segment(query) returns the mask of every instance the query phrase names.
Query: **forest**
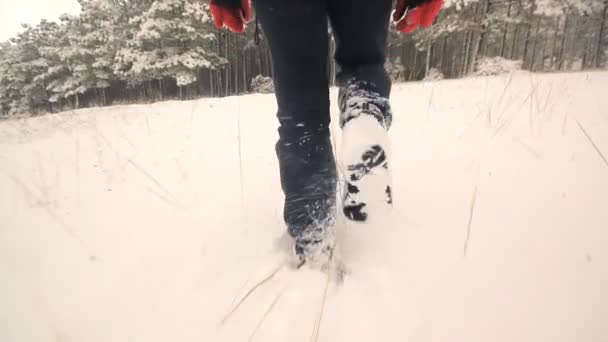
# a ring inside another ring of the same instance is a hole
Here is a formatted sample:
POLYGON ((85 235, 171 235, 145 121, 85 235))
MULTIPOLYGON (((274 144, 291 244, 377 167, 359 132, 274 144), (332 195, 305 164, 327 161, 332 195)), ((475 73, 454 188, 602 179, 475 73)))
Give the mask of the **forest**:
MULTIPOLYGON (((242 35, 214 28, 206 1, 192 0, 79 0, 81 11, 78 15, 62 15, 58 21, 44 20, 35 25, 24 24, 22 31, 8 41, 0 43, 0 116, 35 115, 88 107, 125 103, 145 103, 170 99, 187 99, 236 95, 259 91, 259 80, 272 77, 271 58, 261 30, 254 18, 242 35)), ((572 71, 607 68, 606 20, 608 5, 607 0, 446 0, 443 10, 431 27, 406 35, 396 32, 391 26, 386 67, 394 81, 431 80, 492 73, 492 65, 510 65, 514 68, 538 72, 572 71)), ((328 57, 331 73, 336 69, 333 60, 328 57)), ((330 51, 335 50, 335 43, 331 41, 330 51)))

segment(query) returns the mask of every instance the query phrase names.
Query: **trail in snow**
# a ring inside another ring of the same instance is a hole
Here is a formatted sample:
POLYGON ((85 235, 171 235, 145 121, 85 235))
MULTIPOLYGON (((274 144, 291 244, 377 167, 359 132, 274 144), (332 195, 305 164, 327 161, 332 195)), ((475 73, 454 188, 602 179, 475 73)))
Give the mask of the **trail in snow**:
POLYGON ((395 119, 391 132, 395 208, 390 215, 367 227, 341 220, 339 229, 340 256, 350 271, 343 282, 327 281, 325 272, 284 268, 247 294, 281 265, 285 256, 278 167, 274 152, 276 133, 275 104, 272 94, 90 109, 0 123, 0 340, 8 342, 35 341, 349 341, 608 341, 608 229, 608 116, 608 72, 545 75, 521 73, 510 76, 395 85, 392 100, 395 119), (240 124, 240 159, 237 135, 240 124))

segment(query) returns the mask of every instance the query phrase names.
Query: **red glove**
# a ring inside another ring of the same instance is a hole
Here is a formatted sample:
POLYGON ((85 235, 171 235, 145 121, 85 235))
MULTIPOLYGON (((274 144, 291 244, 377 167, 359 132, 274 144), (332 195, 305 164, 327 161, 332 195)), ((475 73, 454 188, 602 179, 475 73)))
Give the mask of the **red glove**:
POLYGON ((210 9, 215 25, 220 30, 224 25, 229 28, 232 32, 239 33, 244 31, 245 23, 249 22, 251 13, 249 0, 240 0, 240 7, 237 0, 237 6, 224 5, 224 3, 236 2, 234 1, 230 1, 226 2, 222 1, 211 1, 210 9))
POLYGON ((393 19, 397 26, 397 30, 404 33, 410 33, 420 26, 427 28, 432 24, 439 12, 443 4, 443 0, 428 0, 416 6, 412 9, 410 9, 412 0, 398 0, 396 9, 393 15, 393 19))

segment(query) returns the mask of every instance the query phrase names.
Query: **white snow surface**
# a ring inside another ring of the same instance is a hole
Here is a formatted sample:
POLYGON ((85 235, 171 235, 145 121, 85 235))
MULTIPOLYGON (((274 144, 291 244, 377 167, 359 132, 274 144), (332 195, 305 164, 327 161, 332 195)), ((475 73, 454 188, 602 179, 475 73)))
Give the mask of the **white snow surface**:
POLYGON ((314 269, 282 270, 255 290, 231 316, 226 316, 246 293, 285 260, 285 253, 279 242, 283 235, 282 202, 274 144, 277 137, 274 95, 261 95, 88 109, 0 123, 0 342, 308 341, 608 341, 608 163, 602 157, 608 155, 608 72, 545 74, 518 73, 496 77, 394 85, 392 100, 395 119, 391 130, 395 209, 380 222, 363 226, 338 220, 340 257, 350 272, 341 284, 331 278, 327 289, 327 274, 314 269))

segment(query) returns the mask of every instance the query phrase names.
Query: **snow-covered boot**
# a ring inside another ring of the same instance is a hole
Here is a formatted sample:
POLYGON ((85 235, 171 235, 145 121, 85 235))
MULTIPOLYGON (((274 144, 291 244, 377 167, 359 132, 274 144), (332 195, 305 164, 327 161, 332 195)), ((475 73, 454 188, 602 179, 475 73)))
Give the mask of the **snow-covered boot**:
POLYGON ((294 249, 296 257, 296 267, 300 267, 307 264, 313 267, 323 268, 328 264, 331 259, 335 244, 335 229, 334 225, 335 221, 332 219, 315 227, 311 227, 298 236, 294 237, 294 249))
POLYGON ((362 81, 352 81, 342 88, 339 95, 340 113, 340 124, 342 128, 341 166, 345 179, 343 198, 343 212, 347 218, 354 221, 363 222, 369 221, 376 213, 380 215, 392 206, 391 176, 389 167, 390 149, 390 143, 387 131, 391 125, 392 117, 388 98, 382 96, 376 91, 373 83, 362 81))

